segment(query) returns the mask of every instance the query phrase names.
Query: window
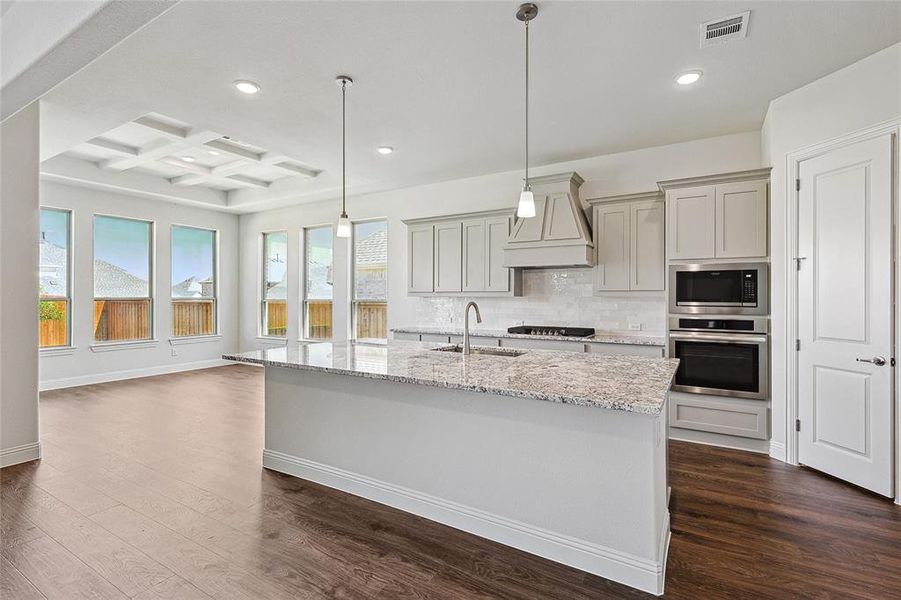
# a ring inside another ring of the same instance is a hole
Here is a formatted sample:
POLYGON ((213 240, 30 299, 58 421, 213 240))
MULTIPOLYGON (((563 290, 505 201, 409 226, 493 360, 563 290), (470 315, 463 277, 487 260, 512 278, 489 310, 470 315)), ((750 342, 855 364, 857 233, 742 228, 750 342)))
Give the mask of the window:
POLYGON ((39 312, 39 346, 43 348, 70 346, 71 316, 70 266, 71 262, 70 248, 71 234, 71 211, 43 208, 40 211, 40 263, 39 267, 40 289, 39 312))
POLYGON ((333 277, 333 233, 331 225, 304 229, 305 253, 304 318, 304 330, 303 337, 310 339, 332 339, 333 277))
POLYGON ((287 232, 282 232, 263 233, 263 246, 261 322, 261 332, 263 336, 285 337, 287 329, 287 232))
POLYGON ((128 341, 152 338, 152 287, 151 283, 152 263, 152 223, 133 219, 94 215, 94 286, 93 337, 96 342, 128 341))
POLYGON ((355 339, 378 338, 387 339, 387 221, 371 221, 353 224, 353 269, 352 327, 355 339))
POLYGON ((217 289, 217 231, 181 226, 171 226, 171 336, 178 337, 213 335, 217 333, 216 303, 217 289))

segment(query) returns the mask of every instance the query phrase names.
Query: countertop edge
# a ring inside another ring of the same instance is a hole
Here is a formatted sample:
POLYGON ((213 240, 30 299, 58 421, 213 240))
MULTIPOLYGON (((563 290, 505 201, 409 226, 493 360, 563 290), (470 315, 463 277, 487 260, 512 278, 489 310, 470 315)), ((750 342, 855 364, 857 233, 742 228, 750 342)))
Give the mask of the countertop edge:
MULTIPOLYGON (((565 396, 558 394, 541 393, 488 386, 469 385, 398 375, 385 374, 351 370, 332 367, 326 367, 242 356, 238 354, 223 354, 222 359, 237 362, 262 365, 266 367, 274 367, 358 377, 416 385, 424 385, 433 387, 499 395, 610 410, 653 416, 660 416, 666 403, 669 387, 661 400, 639 401, 635 404, 623 405, 613 401, 600 401, 578 396, 565 396)), ((670 387, 675 376, 675 370, 670 380, 670 387)))

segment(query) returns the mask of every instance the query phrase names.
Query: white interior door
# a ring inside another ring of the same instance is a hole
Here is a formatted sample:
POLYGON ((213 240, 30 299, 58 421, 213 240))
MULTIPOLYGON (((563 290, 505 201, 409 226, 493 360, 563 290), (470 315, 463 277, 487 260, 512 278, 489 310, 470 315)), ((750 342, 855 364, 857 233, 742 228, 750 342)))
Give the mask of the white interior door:
POLYGON ((892 315, 892 135, 887 135, 845 146, 800 163, 799 220, 799 256, 806 257, 800 264, 798 320, 800 341, 799 362, 799 462, 889 497, 892 493, 893 420, 892 361, 893 354, 892 315))

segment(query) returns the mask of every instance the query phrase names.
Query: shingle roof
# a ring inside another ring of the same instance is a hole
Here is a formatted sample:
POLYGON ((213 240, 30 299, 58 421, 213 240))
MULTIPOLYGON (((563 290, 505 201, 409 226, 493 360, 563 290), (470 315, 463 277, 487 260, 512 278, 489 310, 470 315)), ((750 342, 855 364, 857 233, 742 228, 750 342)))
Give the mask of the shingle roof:
POLYGON ((355 243, 355 261, 358 266, 369 265, 387 264, 387 229, 380 229, 355 243))
POLYGON ((129 273, 120 267, 99 259, 94 259, 94 296, 102 298, 113 298, 146 297, 149 293, 149 287, 148 282, 129 273))

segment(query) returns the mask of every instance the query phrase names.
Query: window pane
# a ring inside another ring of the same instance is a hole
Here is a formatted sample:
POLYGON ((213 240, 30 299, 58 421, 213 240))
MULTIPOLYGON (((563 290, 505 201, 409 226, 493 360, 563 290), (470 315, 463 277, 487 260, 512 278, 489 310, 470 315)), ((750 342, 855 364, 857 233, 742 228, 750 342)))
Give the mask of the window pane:
POLYGON ((353 242, 353 280, 354 294, 353 311, 354 331, 356 339, 373 338, 387 338, 387 223, 383 221, 354 223, 353 242))
POLYGON ((71 214, 68 210, 40 209, 40 258, 39 271, 40 285, 39 318, 39 347, 52 347, 65 346, 69 344, 69 294, 70 232, 71 214))
POLYGON ((304 336, 310 339, 330 339, 332 335, 333 262, 333 232, 331 226, 305 229, 305 329, 304 336))
POLYGON ((275 232, 263 234, 263 266, 262 315, 262 334, 268 336, 285 336, 287 327, 287 232, 275 232))
POLYGON ((93 328, 95 341, 122 341, 151 338, 152 309, 150 276, 151 270, 151 222, 104 216, 94 216, 94 293, 93 328))
POLYGON ((216 266, 215 262, 216 242, 216 231, 180 226, 172 226, 171 256, 172 336, 179 337, 205 335, 212 335, 216 333, 216 266))
POLYGON ((387 300, 387 224, 384 220, 354 224, 353 238, 354 242, 354 299, 361 300, 387 300))
POLYGON ((150 222, 95 215, 94 222, 94 298, 150 298, 150 250, 151 226, 150 222))

